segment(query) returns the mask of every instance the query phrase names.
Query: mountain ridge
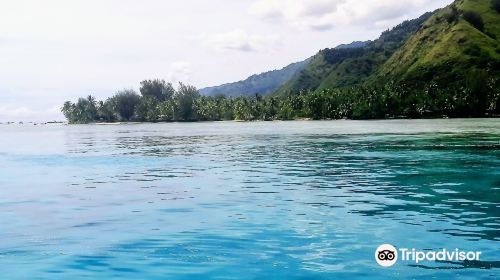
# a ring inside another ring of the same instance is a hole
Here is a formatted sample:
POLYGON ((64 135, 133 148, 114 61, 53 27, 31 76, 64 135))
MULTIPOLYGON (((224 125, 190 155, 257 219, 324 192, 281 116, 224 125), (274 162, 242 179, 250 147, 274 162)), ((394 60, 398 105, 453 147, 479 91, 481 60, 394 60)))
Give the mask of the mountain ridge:
POLYGON ((394 27, 383 32, 377 39, 370 41, 361 48, 355 49, 341 49, 337 48, 320 50, 313 58, 308 66, 292 79, 287 82, 277 91, 276 95, 287 95, 291 93, 310 90, 321 90, 331 88, 342 88, 357 85, 369 78, 406 40, 415 31, 434 13, 428 12, 415 19, 405 21, 394 27))
POLYGON ((307 67, 282 86, 275 95, 287 95, 304 91, 318 91, 358 86, 380 86, 393 82, 415 88, 423 88, 430 84, 439 84, 441 88, 466 87, 472 72, 484 72, 480 75, 494 79, 500 76, 500 11, 493 9, 494 3, 500 0, 458 0, 445 7, 425 14, 415 19, 406 21, 387 31, 383 32, 379 38, 369 43, 362 49, 364 53, 347 53, 337 49, 325 49, 315 55, 307 67), (343 59, 329 60, 327 55, 341 57, 343 59))
POLYGON ((390 77, 398 82, 418 81, 422 83, 446 83, 451 84, 466 80, 470 70, 479 69, 487 69, 493 75, 497 75, 500 68, 500 12, 494 10, 490 7, 493 1, 481 0, 458 0, 448 6, 439 10, 397 51, 382 66, 373 78, 385 81, 385 77, 390 77), (477 18, 480 26, 476 26, 467 18, 471 15, 477 18))
POLYGON ((485 70, 489 76, 498 76, 500 67, 500 24, 500 12, 493 7, 498 0, 457 0, 447 6, 424 14, 417 18, 405 21, 392 28, 385 31, 377 39, 370 41, 355 41, 349 44, 343 44, 336 47, 323 49, 306 60, 290 64, 284 68, 253 75, 242 81, 201 89, 201 94, 210 96, 221 95, 237 97, 242 96, 265 95, 284 96, 305 91, 317 91, 346 88, 357 86, 370 86, 393 82, 419 87, 432 83, 440 83, 447 86, 464 86, 471 70, 485 70))
MULTIPOLYGON (((240 96, 251 96, 257 94, 264 95, 268 95, 275 92, 277 90, 285 83, 291 79, 308 65, 312 58, 311 57, 301 61, 292 63, 282 68, 252 75, 245 79, 239 81, 200 89, 200 94, 207 96, 212 96, 221 95, 237 97, 240 96)), ((351 49, 364 47, 370 41, 355 41, 350 43, 338 45, 335 49, 351 49)))
POLYGON ((309 58, 302 61, 292 63, 282 68, 252 75, 245 79, 240 81, 222 84, 222 85, 207 87, 200 89, 200 94, 208 96, 223 95, 236 97, 237 96, 248 96, 257 93, 264 95, 272 93, 297 72, 307 65, 309 58))

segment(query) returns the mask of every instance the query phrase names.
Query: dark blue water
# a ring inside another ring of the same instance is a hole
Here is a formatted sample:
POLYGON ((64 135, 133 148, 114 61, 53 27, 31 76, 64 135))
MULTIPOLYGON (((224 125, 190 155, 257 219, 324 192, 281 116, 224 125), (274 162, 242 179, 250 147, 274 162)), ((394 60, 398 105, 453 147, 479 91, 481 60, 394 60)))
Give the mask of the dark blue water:
POLYGON ((499 279, 500 268, 500 120, 474 120, 362 121, 153 124, 62 126, 0 125, 0 268, 4 279, 336 279, 342 278, 405 279, 499 279), (401 263, 387 269, 378 266, 374 259, 374 250, 383 242, 402 247, 425 249, 457 248, 482 252, 481 261, 401 263))

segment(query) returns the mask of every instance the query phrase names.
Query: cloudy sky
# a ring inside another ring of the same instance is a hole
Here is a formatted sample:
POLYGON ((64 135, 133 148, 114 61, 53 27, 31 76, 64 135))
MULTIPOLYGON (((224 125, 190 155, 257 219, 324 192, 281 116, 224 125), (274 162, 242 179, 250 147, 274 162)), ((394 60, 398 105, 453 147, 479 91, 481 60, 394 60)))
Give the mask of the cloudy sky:
POLYGON ((447 5, 451 0, 212 0, 70 0, 0 0, 0 121, 17 120, 42 120, 63 119, 58 109, 64 101, 91 94, 101 98, 110 97, 117 89, 130 88, 138 89, 139 81, 149 78, 162 78, 172 82, 185 81, 200 88, 243 79, 252 74, 283 67, 292 62, 303 60, 321 49, 356 40, 374 39, 384 30, 406 19, 414 18, 425 12, 447 5))

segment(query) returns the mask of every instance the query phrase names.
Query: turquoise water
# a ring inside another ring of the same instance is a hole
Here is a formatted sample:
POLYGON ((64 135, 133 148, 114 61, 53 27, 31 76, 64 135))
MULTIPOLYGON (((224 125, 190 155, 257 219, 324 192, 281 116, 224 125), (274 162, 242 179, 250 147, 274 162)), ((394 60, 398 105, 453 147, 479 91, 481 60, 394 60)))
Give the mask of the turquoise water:
POLYGON ((500 270, 500 119, 471 120, 430 120, 282 122, 91 125, 0 125, 0 266, 4 279, 335 279, 341 278, 404 279, 498 279, 500 270), (481 261, 401 263, 387 269, 378 266, 374 259, 374 250, 383 242, 402 247, 425 249, 457 248, 482 252, 481 261))

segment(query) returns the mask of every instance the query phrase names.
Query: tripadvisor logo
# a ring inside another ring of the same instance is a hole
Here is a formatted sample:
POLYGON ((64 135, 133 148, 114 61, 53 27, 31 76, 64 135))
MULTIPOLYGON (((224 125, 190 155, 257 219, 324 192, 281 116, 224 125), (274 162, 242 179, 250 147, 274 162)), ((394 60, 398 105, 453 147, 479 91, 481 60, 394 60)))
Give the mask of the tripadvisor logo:
POLYGON ((379 265, 386 267, 389 267, 395 264, 397 261, 398 256, 397 251, 395 247, 389 244, 384 244, 379 246, 375 252, 375 259, 379 265))
POLYGON ((480 260, 481 251, 463 251, 456 248, 453 250, 442 249, 437 251, 421 251, 414 248, 410 249, 406 248, 402 248, 396 249, 393 245, 387 244, 382 244, 375 251, 375 259, 378 264, 384 267, 389 267, 394 265, 397 262, 399 254, 401 261, 418 263, 422 261, 476 261, 480 260))

